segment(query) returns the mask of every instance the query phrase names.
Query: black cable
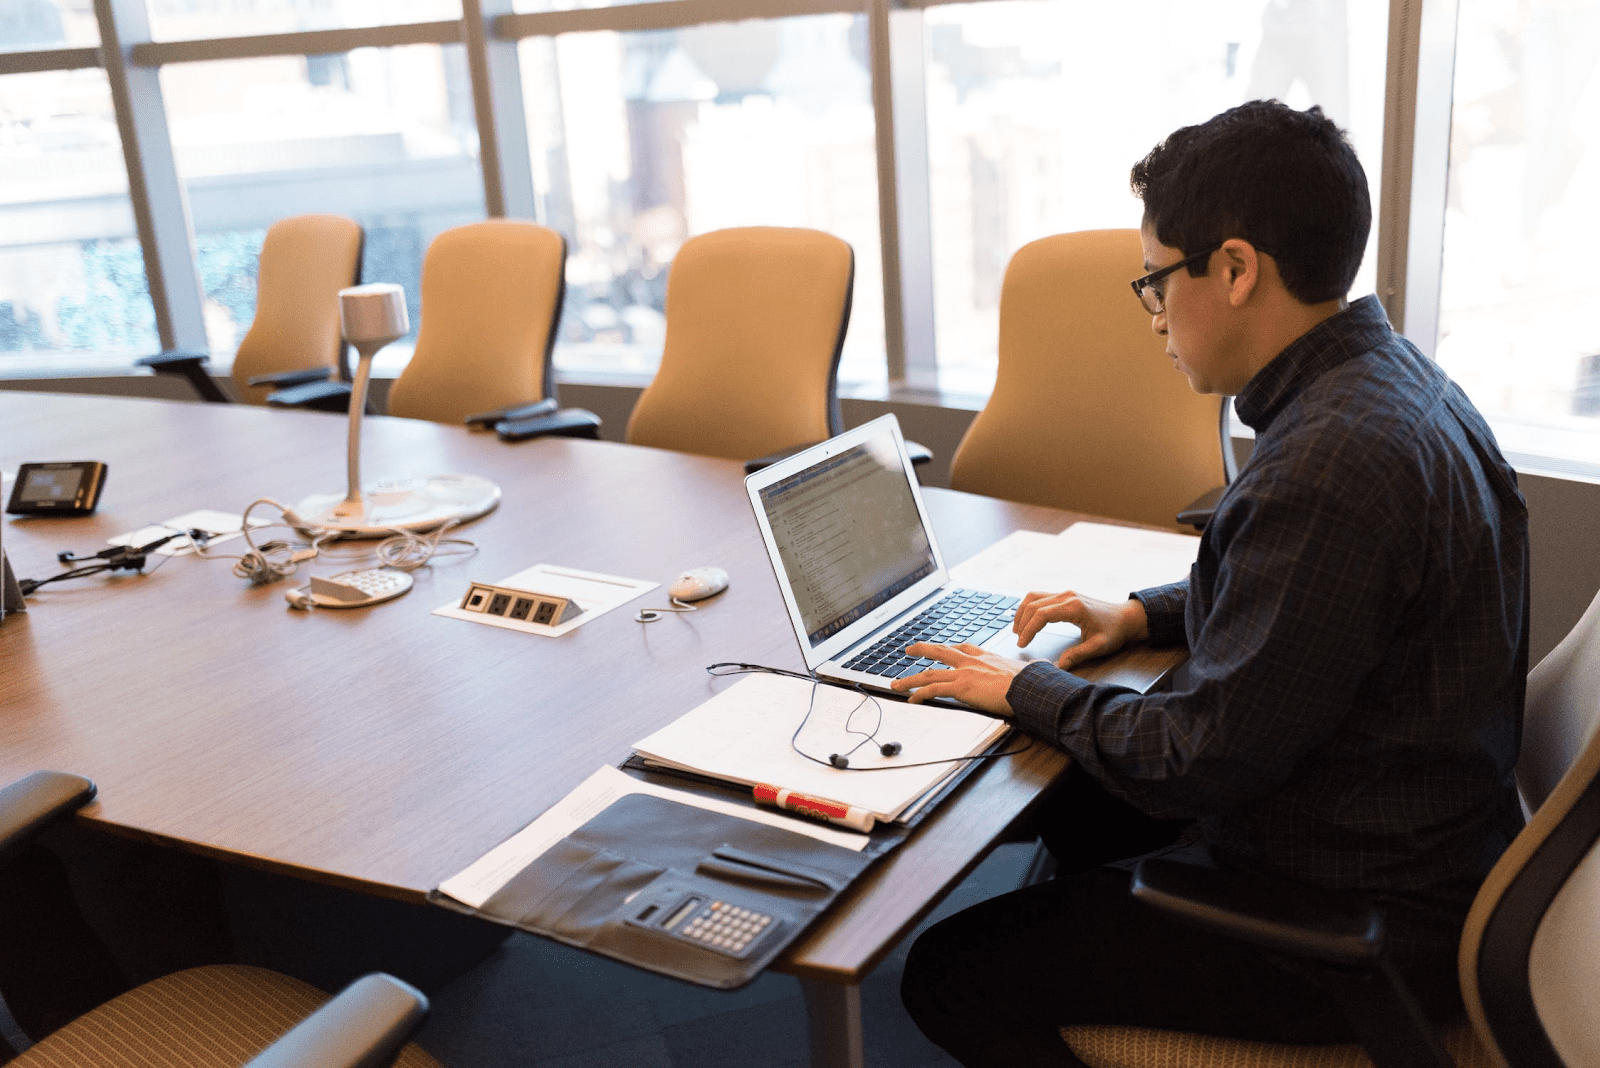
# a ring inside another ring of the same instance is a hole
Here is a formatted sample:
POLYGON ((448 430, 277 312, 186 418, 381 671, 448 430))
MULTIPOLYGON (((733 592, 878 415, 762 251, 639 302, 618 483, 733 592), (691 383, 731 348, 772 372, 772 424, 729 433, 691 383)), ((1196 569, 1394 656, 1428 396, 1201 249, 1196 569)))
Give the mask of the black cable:
POLYGON ((22 595, 26 596, 51 583, 94 575, 108 571, 125 570, 142 573, 149 553, 179 536, 202 541, 208 536, 200 530, 177 531, 140 546, 117 545, 100 551, 88 557, 79 557, 71 551, 58 552, 58 560, 64 563, 91 560, 102 561, 72 569, 44 579, 19 579, 18 585, 22 595))
MULTIPOLYGON (((831 761, 815 757, 798 748, 797 739, 808 722, 814 708, 816 688, 823 682, 812 673, 739 662, 719 662, 705 666, 707 673, 719 677, 745 673, 769 673, 808 681, 813 684, 806 714, 790 739, 791 748, 807 760, 839 770, 866 772, 994 759, 1017 755, 1032 749, 1032 739, 1024 736, 1022 745, 1016 748, 969 756, 868 767, 841 767, 831 761)), ((873 701, 881 728, 882 708, 876 704, 880 697, 867 691, 857 682, 853 687, 864 699, 847 714, 845 729, 852 734, 864 733, 850 729, 849 721, 866 701, 873 701)), ((876 735, 876 729, 843 756, 852 753, 876 735)))

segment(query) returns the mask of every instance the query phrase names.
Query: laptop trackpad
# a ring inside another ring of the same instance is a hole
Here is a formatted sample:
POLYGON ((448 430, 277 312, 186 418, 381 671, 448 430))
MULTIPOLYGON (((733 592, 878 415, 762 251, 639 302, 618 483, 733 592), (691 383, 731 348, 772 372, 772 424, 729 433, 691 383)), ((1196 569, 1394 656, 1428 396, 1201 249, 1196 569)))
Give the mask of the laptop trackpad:
POLYGON ((1067 623, 1050 623, 1025 647, 1018 647, 1015 643, 1015 634, 1008 628, 996 634, 982 644, 982 649, 1010 658, 1025 661, 1042 660, 1054 663, 1065 650, 1077 644, 1080 639, 1080 633, 1077 627, 1067 623))

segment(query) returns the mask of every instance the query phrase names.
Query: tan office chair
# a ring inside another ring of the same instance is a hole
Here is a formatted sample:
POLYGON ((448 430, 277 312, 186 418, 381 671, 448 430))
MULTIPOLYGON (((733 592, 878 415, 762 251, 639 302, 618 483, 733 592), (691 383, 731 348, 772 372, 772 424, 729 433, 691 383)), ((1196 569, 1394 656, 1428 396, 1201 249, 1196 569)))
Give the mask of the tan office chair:
POLYGON ((659 371, 634 408, 626 432, 627 442, 744 461, 821 441, 843 430, 836 390, 836 372, 851 308, 854 253, 845 241, 820 231, 798 228, 750 227, 720 230, 692 238, 682 245, 670 268, 666 301, 666 337, 659 371))
POLYGON ((1150 318, 1130 292, 1127 282, 1143 273, 1141 245, 1136 230, 1103 230, 1056 235, 1031 242, 1017 251, 1008 265, 1001 293, 997 381, 988 402, 970 426, 951 462, 951 488, 1017 501, 1164 526, 1175 526, 1178 512, 1229 477, 1218 438, 1225 408, 1219 398, 1195 394, 1164 352, 1164 341, 1152 332, 1150 318))
MULTIPOLYGON (((383 974, 365 975, 333 999, 298 979, 264 969, 239 965, 219 965, 187 969, 144 984, 66 1023, 7 1063, 15 1068, 150 1068, 169 1065, 187 1068, 331 1068, 394 1065, 398 1068, 438 1068, 438 1063, 418 1047, 404 1044, 427 1012, 427 999, 408 985, 383 974)), ((94 798, 94 784, 78 776, 41 771, 0 789, 0 849, 9 853, 49 823, 71 814, 94 798)))
MULTIPOLYGON (((1530 673, 1517 785, 1533 816, 1489 875, 1476 897, 1464 928, 1459 959, 1462 990, 1470 1018, 1442 1036, 1449 1060, 1427 1047, 1433 1031, 1421 1018, 1399 1008, 1388 1021, 1365 1020, 1367 1053, 1359 1046, 1280 1046, 1134 1028, 1072 1027, 1062 1033, 1076 1055, 1094 1068, 1151 1068, 1172 1065, 1239 1068, 1368 1068, 1371 1064, 1468 1068, 1594 1068, 1600 1061, 1600 770, 1600 602, 1598 595, 1574 630, 1530 673)), ((1214 922, 1205 925, 1286 953, 1317 944, 1321 935, 1367 929, 1372 913, 1339 896, 1310 893, 1303 887, 1284 887, 1280 894, 1318 916, 1317 928, 1299 928, 1241 906, 1236 891, 1260 898, 1259 879, 1251 890, 1187 867, 1146 861, 1135 878, 1135 895, 1179 915, 1207 914, 1214 922)), ((1349 940, 1349 960, 1322 955, 1323 962, 1346 968, 1371 967, 1378 948, 1371 939, 1349 940)), ((1372 984, 1381 988, 1391 978, 1377 973, 1372 984)))
MULTIPOLYGON (((231 389, 239 400, 262 405, 273 390, 333 378, 350 379, 340 328, 338 290, 359 283, 364 234, 360 225, 348 218, 323 213, 292 216, 273 224, 265 235, 258 263, 256 315, 234 358, 231 389)), ((182 375, 207 401, 229 401, 204 368, 209 356, 201 353, 169 352, 135 361, 160 373, 182 375)))
MULTIPOLYGON (((419 328, 412 358, 389 390, 387 414, 446 423, 491 426, 508 419, 542 419, 542 431, 598 436, 599 418, 578 409, 556 413, 552 355, 565 292, 566 241, 558 232, 526 220, 493 219, 445 230, 430 243, 422 265, 419 328)), ((313 406, 349 386, 329 381, 282 391, 269 397, 269 404, 288 407, 313 406)))

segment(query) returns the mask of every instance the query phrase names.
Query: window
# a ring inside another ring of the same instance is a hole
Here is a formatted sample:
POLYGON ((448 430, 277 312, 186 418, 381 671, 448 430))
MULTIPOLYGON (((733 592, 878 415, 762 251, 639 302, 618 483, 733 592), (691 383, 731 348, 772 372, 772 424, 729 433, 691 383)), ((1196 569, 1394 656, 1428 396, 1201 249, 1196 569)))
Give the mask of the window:
MULTIPOLYGON (((266 227, 278 218, 312 211, 349 215, 366 227, 363 280, 396 282, 405 286, 414 333, 419 320, 419 280, 422 255, 431 238, 444 228, 484 218, 483 187, 475 152, 477 134, 462 47, 421 45, 309 57, 294 56, 169 65, 160 73, 177 166, 188 195, 203 289, 207 343, 223 367, 253 318, 256 260, 266 227)), ((383 351, 379 368, 396 371, 410 353, 403 341, 383 351)))
POLYGON ((1590 262, 1600 241, 1600 104, 1600 4, 1590 0, 1462 0, 1459 14, 1437 358, 1491 420, 1506 452, 1577 464, 1590 474, 1600 473, 1600 281, 1590 262))
POLYGON ((817 16, 633 33, 580 33, 524 40, 520 50, 536 188, 549 224, 569 235, 568 298, 555 360, 564 372, 654 372, 665 332, 664 299, 669 262, 685 238, 719 228, 749 225, 805 226, 832 232, 852 244, 856 259, 854 306, 840 373, 842 382, 884 382, 882 287, 874 130, 863 18, 848 16, 817 16))
POLYGON ((0 7, 0 51, 42 49, 46 48, 99 45, 99 35, 91 0, 15 0, 0 7))
MULTIPOLYGON (((649 375, 663 345, 665 277, 683 240, 718 227, 766 224, 820 227, 849 240, 858 258, 853 314, 839 375, 846 389, 881 390, 903 351, 907 382, 981 399, 993 382, 1001 280, 1010 257, 1023 243, 1062 230, 1137 226, 1140 206, 1127 190, 1127 169, 1167 132, 1255 96, 1276 96, 1299 108, 1318 102, 1349 131, 1378 196, 1386 95, 1408 116, 1407 85, 1386 86, 1391 8, 1397 43, 1420 41, 1419 5, 1388 0, 1153 0, 1138 8, 1057 0, 896 0, 884 50, 869 49, 880 8, 863 0, 684 0, 511 0, 515 13, 491 19, 484 84, 472 84, 467 56, 482 43, 460 25, 460 0, 146 0, 153 42, 131 41, 135 67, 159 67, 159 79, 129 79, 136 114, 167 117, 146 151, 151 211, 171 303, 158 316, 178 344, 209 344, 221 369, 253 316, 255 257, 267 225, 286 214, 323 210, 357 217, 367 229, 365 278, 401 282, 416 322, 422 252, 441 229, 484 217, 486 204, 513 203, 569 237, 569 287, 556 363, 567 376, 649 375), (900 276, 885 278, 880 217, 898 221, 900 276), (881 183, 877 134, 893 121, 898 175, 881 183), (528 144, 479 118, 516 116, 520 104, 528 144), (496 137, 496 169, 479 167, 479 137, 496 137), (169 187, 167 141, 188 200, 169 187), (259 57, 264 49, 312 50, 337 53, 259 57), (183 263, 184 229, 194 234, 196 262, 183 263), (502 78, 514 47, 521 84, 502 78), (885 296, 904 319, 885 330, 885 296), (895 115, 875 115, 873 100, 891 100, 895 115), (289 34, 264 46, 253 35, 289 34)), ((1580 266, 1599 233, 1600 122, 1600 0, 1460 0, 1456 47, 1429 31, 1422 47, 1454 85, 1430 72, 1417 122, 1413 189, 1448 205, 1411 213, 1413 246, 1393 248, 1418 292, 1403 293, 1440 361, 1489 415, 1508 452, 1600 476, 1600 337, 1588 311, 1600 298, 1600 276, 1580 266)), ((97 63, 95 0, 9 0, 0 18, 0 373, 118 366, 158 345, 108 83, 97 63)), ((1374 287, 1377 233, 1353 295, 1374 287)), ((385 350, 382 371, 392 373, 410 354, 404 342, 385 350)))
POLYGON ((159 41, 236 37, 250 35, 460 19, 460 0, 288 0, 147 0, 152 37, 159 41))
MULTIPOLYGON (((1000 285, 1011 254, 1031 240, 1059 232, 1139 226, 1141 208, 1127 186, 1130 167, 1167 134, 1246 100, 1274 96, 1300 109, 1317 103, 1350 134, 1369 176, 1376 215, 1380 176, 1387 5, 1379 0, 1260 0, 1202 5, 1170 0, 1141 5, 1084 5, 1058 0, 996 0, 930 8, 926 14, 928 124, 937 345, 941 387, 960 393, 986 395, 994 381, 1000 285)), ((1372 292, 1375 277, 1376 227, 1354 293, 1372 292)))
POLYGON ((42 359, 59 368, 89 370, 126 365, 130 355, 157 351, 154 317, 127 192, 127 176, 104 72, 91 69, 0 76, 0 371, 37 366, 42 359))

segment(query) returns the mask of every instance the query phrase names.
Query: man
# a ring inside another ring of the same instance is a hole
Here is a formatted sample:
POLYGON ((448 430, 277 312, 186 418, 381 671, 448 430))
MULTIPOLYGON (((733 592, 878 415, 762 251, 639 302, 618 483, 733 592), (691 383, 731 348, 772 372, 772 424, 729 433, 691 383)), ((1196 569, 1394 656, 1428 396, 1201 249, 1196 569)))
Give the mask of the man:
POLYGON ((1163 847, 1189 860, 1371 894, 1386 911, 1388 951, 1433 1016, 1456 1010, 1455 947, 1474 890, 1522 823, 1512 780, 1527 671, 1526 512, 1512 473, 1475 408, 1437 367, 1391 330, 1375 296, 1345 304, 1371 225, 1365 174, 1342 133, 1315 107, 1302 114, 1274 101, 1255 101, 1173 134, 1133 168, 1132 186, 1146 206, 1141 230, 1147 275, 1134 284, 1175 366, 1199 392, 1235 395, 1239 417, 1257 433, 1253 456, 1218 504, 1189 579, 1111 604, 1070 593, 1027 596, 1015 616, 1022 643, 1051 620, 1076 623, 1084 638, 1055 665, 1014 663, 971 646, 910 648, 949 666, 897 682, 918 700, 947 695, 1016 719, 1021 730, 1064 748, 1076 767, 1044 819, 1043 836, 1060 863, 1058 878, 983 903, 928 930, 912 948, 902 991, 908 1009, 923 1031, 967 1065, 1077 1064, 1056 1033, 1062 1023, 1124 1023, 1280 1042, 1351 1041, 1350 1032, 1312 976, 1247 947, 1190 929, 1129 899, 1126 859, 1163 847), (1188 645, 1189 659, 1166 691, 1147 694, 1080 681, 1065 669, 1140 639, 1188 645))

